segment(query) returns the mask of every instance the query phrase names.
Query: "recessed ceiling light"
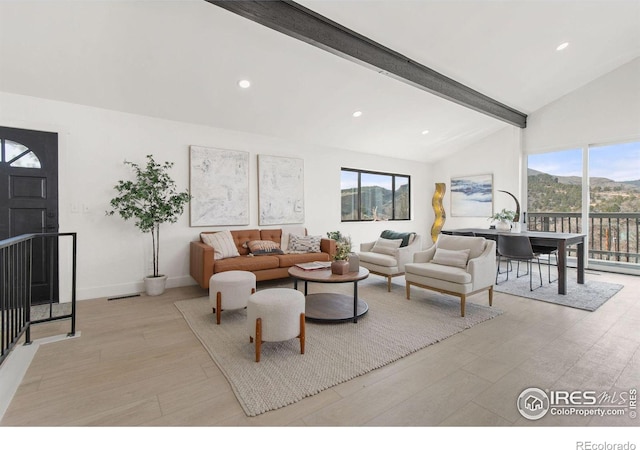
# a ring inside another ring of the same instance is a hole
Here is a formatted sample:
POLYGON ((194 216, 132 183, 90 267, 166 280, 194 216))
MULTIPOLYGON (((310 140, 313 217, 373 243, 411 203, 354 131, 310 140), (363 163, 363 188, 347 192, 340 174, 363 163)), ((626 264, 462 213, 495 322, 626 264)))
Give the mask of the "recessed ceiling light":
POLYGON ((356 111, 353 113, 353 117, 360 117, 362 114, 362 112, 360 111, 356 111))
POLYGON ((569 46, 569 42, 565 42, 561 44, 555 49, 558 51, 564 50, 565 49, 569 46))
POLYGON ((422 135, 425 135, 429 133, 429 130, 423 130, 422 133, 422 135))
POLYGON ((239 88, 240 87, 244 89, 248 88, 251 86, 251 82, 248 80, 245 79, 238 81, 239 88))

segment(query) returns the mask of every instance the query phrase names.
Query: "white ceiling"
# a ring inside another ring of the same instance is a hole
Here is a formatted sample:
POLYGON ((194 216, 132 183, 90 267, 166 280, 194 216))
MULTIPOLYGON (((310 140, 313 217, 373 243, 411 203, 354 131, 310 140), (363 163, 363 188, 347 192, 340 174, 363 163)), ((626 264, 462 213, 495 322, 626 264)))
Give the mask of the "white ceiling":
MULTIPOLYGON (((285 138, 300 142, 422 161, 434 161, 508 125, 435 96, 250 21, 201 0, 165 1, 0 1, 0 90, 163 118, 285 138), (252 80, 252 88, 243 91, 235 84, 243 77, 252 80), (364 113, 359 119, 351 116, 356 109, 364 113)), ((412 59, 524 113, 530 113, 640 55, 640 0, 562 1, 350 0, 320 1, 300 0, 299 3, 412 59), (571 42, 567 49, 557 53, 556 46, 565 41, 571 42)))

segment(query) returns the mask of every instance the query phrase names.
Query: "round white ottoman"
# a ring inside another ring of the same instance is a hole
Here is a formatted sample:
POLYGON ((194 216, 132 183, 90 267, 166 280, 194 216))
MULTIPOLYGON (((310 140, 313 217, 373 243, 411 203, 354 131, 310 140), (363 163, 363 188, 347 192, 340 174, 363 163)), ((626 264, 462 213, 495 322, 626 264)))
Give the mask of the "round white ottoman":
POLYGON ((300 338, 300 353, 304 355, 305 335, 305 298, 301 291, 288 288, 274 288, 260 291, 255 293, 250 296, 247 307, 247 324, 251 343, 255 340, 256 363, 260 361, 261 343, 266 342, 286 341, 295 338, 300 338))
POLYGON ((216 315, 216 323, 220 325, 221 313, 222 310, 227 310, 245 308, 248 302, 249 296, 255 292, 256 288, 256 277, 252 272, 244 271, 227 271, 214 274, 211 276, 209 286, 209 300, 214 312, 216 315))

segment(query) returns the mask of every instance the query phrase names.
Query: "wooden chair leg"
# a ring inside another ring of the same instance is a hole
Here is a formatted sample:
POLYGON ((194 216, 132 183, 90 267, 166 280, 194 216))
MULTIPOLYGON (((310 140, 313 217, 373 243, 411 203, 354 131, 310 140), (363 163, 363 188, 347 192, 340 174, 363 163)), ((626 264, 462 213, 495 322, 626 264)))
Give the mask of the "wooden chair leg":
POLYGON ((390 276, 387 277, 387 282, 388 292, 392 291, 391 290, 392 277, 390 276))
POLYGON ((493 297, 494 289, 493 291, 493 286, 490 286, 489 291, 489 305, 492 306, 493 297))
POLYGON ((466 295, 462 294, 464 295, 461 295, 461 317, 464 317, 465 315, 465 309, 466 295))
POLYGON ((221 292, 217 292, 216 299, 216 320, 217 324, 220 324, 221 316, 221 292))
POLYGON ((301 312, 300 317, 300 333, 299 337, 300 341, 301 354, 305 354, 305 314, 301 312))
POLYGON ((261 345, 262 341, 262 331, 261 318, 257 318, 256 321, 255 345, 255 348, 256 362, 260 362, 261 345))
POLYGON ((406 282, 406 299, 409 300, 410 300, 410 283, 408 282, 406 282))

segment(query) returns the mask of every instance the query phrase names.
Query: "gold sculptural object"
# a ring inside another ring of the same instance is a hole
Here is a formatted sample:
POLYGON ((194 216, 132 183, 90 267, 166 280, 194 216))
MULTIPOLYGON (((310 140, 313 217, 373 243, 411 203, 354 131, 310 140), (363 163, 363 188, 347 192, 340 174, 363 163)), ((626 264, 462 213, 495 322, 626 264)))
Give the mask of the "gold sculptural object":
POLYGON ((435 183, 435 191, 432 200, 432 204, 435 214, 435 219, 431 229, 431 233, 432 241, 435 242, 444 224, 446 219, 446 215, 443 204, 443 199, 446 189, 445 183, 435 183))

